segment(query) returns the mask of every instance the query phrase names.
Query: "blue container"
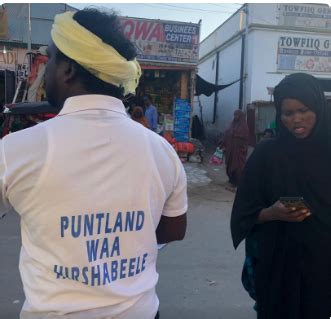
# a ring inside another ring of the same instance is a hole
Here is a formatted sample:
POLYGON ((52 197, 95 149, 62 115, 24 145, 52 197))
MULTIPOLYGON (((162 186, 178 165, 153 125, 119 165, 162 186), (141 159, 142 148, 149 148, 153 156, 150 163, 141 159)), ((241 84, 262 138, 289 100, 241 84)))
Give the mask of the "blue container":
POLYGON ((189 130, 184 130, 186 131, 182 130, 184 131, 174 131, 174 137, 179 136, 188 136, 189 134, 189 130))
POLYGON ((189 100, 188 99, 184 99, 176 98, 175 100, 176 104, 179 103, 184 103, 188 104, 189 102, 189 100))
POLYGON ((176 132, 189 132, 190 130, 190 126, 174 126, 173 131, 176 132))
POLYGON ((188 142, 189 140, 189 133, 179 132, 174 132, 174 138, 175 138, 177 142, 188 142))
POLYGON ((175 141, 180 142, 189 142, 189 137, 187 136, 178 136, 174 138, 177 140, 175 141))
POLYGON ((186 118, 190 119, 190 111, 186 111, 176 110, 174 111, 175 115, 174 113, 176 119, 179 118, 186 118))
POLYGON ((175 104, 175 105, 174 109, 180 111, 191 111, 191 108, 189 104, 175 104))
POLYGON ((190 119, 188 118, 175 118, 174 123, 175 126, 190 126, 190 119))

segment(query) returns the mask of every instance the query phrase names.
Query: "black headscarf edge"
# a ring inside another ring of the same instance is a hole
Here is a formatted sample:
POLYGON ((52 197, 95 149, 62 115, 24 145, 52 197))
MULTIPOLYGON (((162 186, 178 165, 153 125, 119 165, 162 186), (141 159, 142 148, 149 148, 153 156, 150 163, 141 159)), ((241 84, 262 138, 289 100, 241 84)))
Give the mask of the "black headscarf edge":
POLYGON ((323 91, 317 78, 311 75, 304 73, 294 73, 286 77, 275 87, 274 94, 274 98, 276 109, 276 126, 277 134, 280 139, 288 139, 293 138, 281 121, 281 106, 284 99, 287 98, 297 99, 314 112, 317 119, 312 138, 317 141, 317 143, 327 148, 329 154, 331 154, 331 129, 328 127, 331 126, 331 111, 327 105, 326 99, 323 91))

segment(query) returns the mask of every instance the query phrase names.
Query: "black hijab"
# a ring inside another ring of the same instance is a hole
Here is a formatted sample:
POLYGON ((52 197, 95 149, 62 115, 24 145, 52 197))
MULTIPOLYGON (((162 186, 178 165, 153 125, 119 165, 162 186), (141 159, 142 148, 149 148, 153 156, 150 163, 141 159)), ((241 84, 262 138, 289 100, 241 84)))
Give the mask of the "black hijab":
POLYGON ((331 166, 331 127, 330 110, 327 105, 324 93, 317 79, 310 75, 303 73, 296 73, 286 77, 279 83, 275 89, 274 94, 277 116, 278 139, 287 157, 287 166, 291 168, 291 174, 294 180, 291 187, 302 196, 306 197, 307 201, 310 202, 316 219, 331 228, 331 166), (316 124, 310 136, 304 139, 295 138, 286 128, 281 121, 281 107, 282 103, 285 98, 290 98, 298 100, 316 114, 316 124))
MULTIPOLYGON (((313 221, 326 230, 331 229, 331 142, 329 123, 331 123, 330 113, 322 90, 317 79, 310 75, 301 73, 296 73, 286 77, 277 85, 274 91, 274 96, 276 108, 277 138, 259 144, 249 159, 244 170, 236 196, 232 212, 231 225, 232 236, 235 248, 250 233, 255 224, 261 209, 269 207, 282 196, 302 196, 310 204, 314 218, 309 218, 309 223, 313 221), (293 136, 281 122, 281 104, 286 97, 298 100, 310 109, 316 114, 316 124, 310 136, 304 139, 299 139, 293 136)), ((295 223, 286 223, 286 227, 297 228, 301 232, 300 227, 295 223)), ((271 227, 267 222, 264 227, 271 227)))
POLYGON ((258 317, 262 319, 297 319, 302 318, 303 306, 314 310, 314 315, 308 313, 307 318, 323 318, 330 314, 330 291, 331 279, 330 275, 331 249, 331 187, 330 130, 328 126, 330 115, 323 93, 316 78, 306 74, 297 73, 284 78, 275 89, 274 94, 277 113, 277 138, 259 143, 248 161, 240 182, 232 211, 231 224, 232 236, 235 248, 246 237, 246 243, 255 243, 255 250, 246 245, 246 253, 257 258, 255 284, 258 307, 258 317), (293 223, 278 221, 273 221, 260 224, 256 222, 261 210, 271 206, 282 196, 302 196, 308 203, 313 214, 302 222, 293 223), (301 102, 316 114, 316 125, 309 137, 302 139, 295 138, 281 122, 281 106, 284 98, 292 98, 301 102))
POLYGON ((274 97, 276 109, 276 115, 277 131, 278 135, 281 140, 297 144, 306 143, 318 145, 324 149, 329 154, 331 154, 331 146, 330 111, 328 108, 324 93, 317 79, 311 75, 303 73, 295 73, 284 78, 276 87, 274 91, 274 97), (285 98, 289 98, 298 100, 316 114, 316 124, 311 135, 302 141, 295 138, 287 129, 283 124, 281 120, 281 109, 282 103, 285 98))

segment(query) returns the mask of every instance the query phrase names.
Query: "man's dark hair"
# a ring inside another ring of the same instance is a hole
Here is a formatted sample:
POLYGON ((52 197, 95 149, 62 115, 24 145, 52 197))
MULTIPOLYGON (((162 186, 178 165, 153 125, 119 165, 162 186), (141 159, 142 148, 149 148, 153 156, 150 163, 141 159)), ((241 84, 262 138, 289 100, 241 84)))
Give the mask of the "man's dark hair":
POLYGON ((153 101, 151 95, 148 94, 144 96, 144 99, 148 99, 151 103, 153 101))
MULTIPOLYGON (((105 43, 111 46, 122 56, 128 60, 133 60, 137 55, 135 47, 125 36, 124 34, 117 15, 114 11, 104 12, 94 8, 86 8, 76 12, 73 17, 78 23, 100 38, 105 43)), ((124 89, 105 82, 97 78, 75 61, 69 58, 58 49, 57 52, 57 59, 66 59, 71 61, 75 65, 77 77, 81 80, 84 86, 89 92, 97 94, 109 95, 118 98, 123 98, 124 93, 124 89)))

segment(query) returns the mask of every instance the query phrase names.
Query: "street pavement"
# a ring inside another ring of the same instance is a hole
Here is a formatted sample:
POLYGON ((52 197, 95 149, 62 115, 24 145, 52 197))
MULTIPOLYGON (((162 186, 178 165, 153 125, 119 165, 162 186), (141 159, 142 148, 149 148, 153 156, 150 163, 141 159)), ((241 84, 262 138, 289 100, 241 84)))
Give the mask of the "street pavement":
POLYGON ((0 264, 0 319, 19 319, 18 315, 24 300, 24 295, 18 269, 18 263, 21 239, 20 237, 19 218, 15 212, 11 212, 7 216, 0 220, 0 257, 1 255, 0 264))
MULTIPOLYGON (((231 210, 234 194, 225 189, 226 178, 223 166, 215 166, 208 163, 200 164, 186 163, 185 167, 188 179, 189 206, 188 215, 188 227, 186 236, 183 241, 169 244, 159 252, 158 268, 160 279, 157 289, 160 301, 160 307, 161 319, 255 319, 256 315, 252 308, 253 303, 242 287, 240 280, 244 253, 243 244, 236 252, 233 248, 231 240, 229 227, 231 210)), ((0 319, 18 319, 20 310, 24 301, 24 295, 18 271, 18 259, 20 247, 19 217, 13 212, 0 221, 0 319)))
POLYGON ((226 190, 225 186, 227 181, 224 167, 207 163, 203 165, 197 164, 185 164, 188 180, 189 207, 188 212, 188 224, 186 237, 183 241, 169 244, 159 252, 158 269, 160 276, 158 289, 161 319, 255 319, 256 315, 253 309, 253 303, 241 284, 241 273, 244 255, 243 244, 236 252, 233 248, 230 233, 230 217, 234 194, 226 190), (196 181, 197 177, 192 180, 191 171, 196 171, 200 177, 200 181, 196 181), (212 180, 208 182, 202 177, 206 176, 212 180))

